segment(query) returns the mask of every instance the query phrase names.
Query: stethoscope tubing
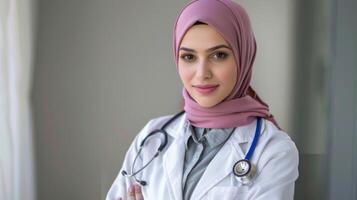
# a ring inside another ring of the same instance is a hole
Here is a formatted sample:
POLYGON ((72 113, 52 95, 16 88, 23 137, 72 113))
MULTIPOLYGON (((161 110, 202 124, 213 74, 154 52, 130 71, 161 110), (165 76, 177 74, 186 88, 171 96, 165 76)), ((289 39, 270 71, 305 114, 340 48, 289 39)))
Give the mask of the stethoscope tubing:
POLYGON ((146 181, 138 180, 136 177, 136 175, 146 168, 153 160, 154 159, 160 154, 162 150, 166 147, 168 139, 168 134, 165 130, 166 126, 167 126, 171 123, 182 114, 186 111, 181 111, 181 112, 177 114, 174 116, 169 120, 159 129, 154 130, 147 135, 140 144, 138 152, 135 157, 130 170, 130 174, 129 174, 124 170, 121 172, 123 176, 134 177, 134 179, 138 182, 143 186, 146 185, 146 181), (157 151, 153 157, 142 167, 136 171, 134 173, 134 169, 137 159, 139 156, 144 146, 146 140, 156 133, 162 133, 164 136, 164 142, 161 143, 157 150, 157 151))
POLYGON ((247 154, 246 154, 245 158, 246 160, 250 160, 253 154, 259 139, 260 132, 261 128, 261 117, 258 117, 257 120, 257 124, 255 133, 254 138, 250 147, 247 154))

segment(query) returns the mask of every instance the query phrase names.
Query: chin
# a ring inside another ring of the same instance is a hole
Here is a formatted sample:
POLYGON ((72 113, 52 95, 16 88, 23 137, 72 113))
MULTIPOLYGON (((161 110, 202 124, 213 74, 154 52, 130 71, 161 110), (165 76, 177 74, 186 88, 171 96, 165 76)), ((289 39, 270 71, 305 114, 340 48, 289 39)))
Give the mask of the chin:
POLYGON ((194 98, 191 98, 195 100, 195 102, 196 102, 202 107, 209 108, 214 106, 218 104, 219 102, 219 100, 218 102, 216 98, 216 101, 212 101, 212 99, 209 100, 201 97, 199 95, 195 96, 197 95, 191 95, 191 94, 189 95, 194 98))
POLYGON ((209 108, 214 106, 218 104, 215 102, 203 102, 195 101, 198 102, 199 105, 206 108, 209 108))

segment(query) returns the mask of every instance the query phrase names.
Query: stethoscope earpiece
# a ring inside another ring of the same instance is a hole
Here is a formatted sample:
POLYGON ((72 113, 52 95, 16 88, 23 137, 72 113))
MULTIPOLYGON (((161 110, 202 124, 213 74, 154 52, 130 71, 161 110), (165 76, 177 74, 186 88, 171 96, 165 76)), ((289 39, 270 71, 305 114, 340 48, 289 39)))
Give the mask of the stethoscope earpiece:
MULTIPOLYGON (((136 181, 137 182, 142 186, 148 185, 147 184, 147 182, 142 180, 138 180, 135 176, 133 176, 136 181)), ((121 173, 123 176, 129 176, 127 172, 124 170, 122 170, 121 173)))
POLYGON ((145 181, 139 181, 139 182, 142 186, 146 186, 147 184, 147 182, 145 181))

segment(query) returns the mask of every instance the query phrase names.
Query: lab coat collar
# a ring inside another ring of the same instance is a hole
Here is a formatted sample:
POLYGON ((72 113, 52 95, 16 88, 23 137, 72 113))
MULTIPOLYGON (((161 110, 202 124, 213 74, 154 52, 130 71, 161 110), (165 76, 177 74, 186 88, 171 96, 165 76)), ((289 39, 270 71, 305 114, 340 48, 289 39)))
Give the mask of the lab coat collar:
MULTIPOLYGON (((182 137, 176 137, 172 143, 167 150, 167 151, 164 155, 163 160, 164 176, 168 177, 167 182, 168 180, 169 186, 170 184, 171 191, 175 200, 182 200, 182 179, 183 167, 185 151, 184 145, 184 138, 182 137)), ((175 137, 174 130, 169 128, 167 132, 172 136, 175 137)), ((187 131, 175 131, 177 132, 181 132, 185 133, 187 131)), ((179 130, 181 129, 176 129, 179 130)))
POLYGON ((187 131, 188 125, 186 116, 186 112, 178 118, 176 123, 173 122, 167 126, 166 130, 169 136, 173 137, 173 143, 168 147, 167 151, 164 155, 163 160, 164 173, 168 178, 168 182, 171 188, 171 191, 173 195, 175 200, 182 200, 183 195, 182 190, 183 192, 182 183, 182 177, 184 160, 185 150, 184 145, 185 147, 185 140, 184 138, 188 137, 189 131, 187 131))
MULTIPOLYGON (((254 136, 256 130, 257 120, 256 118, 254 121, 247 125, 241 126, 237 128, 233 136, 235 138, 235 142, 242 143, 244 143, 251 142, 254 136)), ((261 123, 260 137, 264 133, 265 127, 266 122, 264 118, 262 118, 261 123)))

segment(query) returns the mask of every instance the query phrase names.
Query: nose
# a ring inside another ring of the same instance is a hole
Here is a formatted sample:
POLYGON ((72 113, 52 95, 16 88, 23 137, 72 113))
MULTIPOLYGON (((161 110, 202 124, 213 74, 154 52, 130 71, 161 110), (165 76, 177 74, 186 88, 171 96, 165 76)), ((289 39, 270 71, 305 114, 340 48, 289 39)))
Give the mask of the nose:
POLYGON ((207 79, 212 78, 212 72, 209 65, 209 62, 208 62, 204 60, 200 61, 197 65, 196 71, 196 75, 199 80, 203 80, 207 79))

